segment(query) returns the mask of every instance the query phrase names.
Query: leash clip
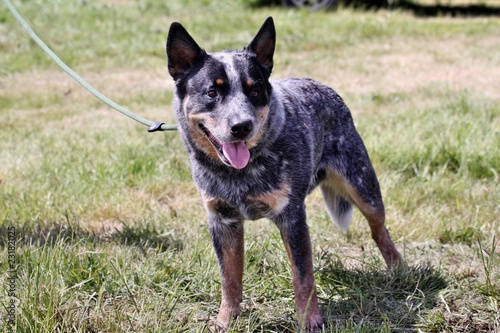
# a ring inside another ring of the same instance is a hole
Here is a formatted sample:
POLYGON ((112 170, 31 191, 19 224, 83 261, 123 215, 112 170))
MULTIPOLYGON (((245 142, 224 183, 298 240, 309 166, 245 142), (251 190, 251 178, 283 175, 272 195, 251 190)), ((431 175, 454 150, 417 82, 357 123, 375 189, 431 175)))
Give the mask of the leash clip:
POLYGON ((149 126, 147 129, 147 131, 151 133, 154 132, 161 131, 165 131, 162 129, 162 125, 166 124, 162 122, 154 122, 153 125, 149 126))

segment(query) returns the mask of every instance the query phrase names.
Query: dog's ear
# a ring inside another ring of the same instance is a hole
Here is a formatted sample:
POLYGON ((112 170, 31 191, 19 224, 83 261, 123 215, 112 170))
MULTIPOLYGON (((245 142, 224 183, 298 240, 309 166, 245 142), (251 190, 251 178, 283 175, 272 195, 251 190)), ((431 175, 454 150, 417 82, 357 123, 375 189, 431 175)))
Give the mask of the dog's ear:
POLYGON ((168 69, 170 74, 175 80, 185 71, 190 68, 195 62, 204 52, 186 30, 180 23, 175 22, 171 24, 166 44, 166 51, 168 58, 168 69))
POLYGON ((273 66, 273 57, 275 48, 276 40, 276 33, 273 19, 272 17, 268 17, 262 26, 257 34, 251 42, 246 49, 249 50, 255 54, 260 64, 271 73, 273 66))

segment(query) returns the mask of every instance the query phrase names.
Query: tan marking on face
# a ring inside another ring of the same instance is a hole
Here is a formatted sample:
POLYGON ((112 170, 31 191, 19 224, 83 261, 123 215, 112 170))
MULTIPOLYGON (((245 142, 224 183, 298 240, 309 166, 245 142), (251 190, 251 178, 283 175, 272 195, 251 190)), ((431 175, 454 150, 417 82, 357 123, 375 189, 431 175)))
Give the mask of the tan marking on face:
POLYGON ((258 126, 258 130, 256 134, 251 140, 247 141, 247 145, 248 149, 255 147, 258 143, 264 132, 265 124, 267 120, 269 113, 269 106, 265 106, 259 110, 257 114, 258 126))
POLYGON ((187 106, 189 102, 190 96, 188 95, 183 99, 182 103, 182 107, 184 114, 184 115, 187 119, 187 106))
POLYGON ((219 86, 222 86, 224 84, 224 80, 220 78, 218 78, 217 80, 216 78, 215 84, 219 86))
POLYGON ((254 85, 254 81, 252 79, 248 79, 246 83, 249 88, 250 88, 254 85))
POLYGON ((218 155, 215 149, 206 136, 202 133, 198 127, 198 123, 202 123, 206 128, 210 130, 215 127, 215 123, 213 119, 207 115, 202 113, 194 114, 189 114, 188 109, 188 105, 190 97, 186 96, 183 100, 182 103, 184 114, 189 126, 189 135, 193 140, 198 149, 202 150, 206 155, 215 159, 219 159, 218 155))
POLYGON ((288 182, 284 181, 279 189, 274 190, 261 194, 254 196, 249 196, 248 199, 252 201, 257 201, 262 203, 268 207, 276 214, 281 213, 286 206, 287 206, 289 202, 290 186, 288 182))
POLYGON ((207 137, 202 133, 198 127, 198 123, 203 123, 206 128, 210 130, 214 128, 215 124, 214 120, 207 115, 203 114, 186 115, 189 126, 190 131, 189 132, 190 136, 193 140, 198 149, 202 150, 206 155, 214 159, 219 160, 219 156, 214 147, 207 137))

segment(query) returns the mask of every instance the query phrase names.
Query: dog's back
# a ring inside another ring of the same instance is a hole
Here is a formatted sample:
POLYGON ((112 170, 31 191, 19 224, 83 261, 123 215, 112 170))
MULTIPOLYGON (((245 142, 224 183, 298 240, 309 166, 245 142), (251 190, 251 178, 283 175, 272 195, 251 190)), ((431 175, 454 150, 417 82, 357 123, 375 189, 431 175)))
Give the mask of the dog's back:
POLYGON ((271 150, 281 152, 282 163, 287 165, 287 174, 310 175, 295 180, 295 185, 298 193, 308 193, 315 188, 318 184, 323 183, 322 189, 330 215, 337 224, 345 230, 349 225, 352 211, 349 201, 352 194, 350 189, 337 187, 336 191, 328 189, 335 185, 342 185, 346 181, 350 184, 356 184, 356 190, 361 198, 375 206, 383 206, 376 178, 363 142, 355 128, 350 111, 341 98, 332 88, 310 79, 284 79, 272 81, 273 90, 270 114, 283 112, 284 116, 283 127, 279 124, 271 125, 281 129, 280 133, 275 142, 262 143, 271 150), (328 177, 332 184, 328 185, 328 177), (307 186, 307 190, 301 190, 307 186))

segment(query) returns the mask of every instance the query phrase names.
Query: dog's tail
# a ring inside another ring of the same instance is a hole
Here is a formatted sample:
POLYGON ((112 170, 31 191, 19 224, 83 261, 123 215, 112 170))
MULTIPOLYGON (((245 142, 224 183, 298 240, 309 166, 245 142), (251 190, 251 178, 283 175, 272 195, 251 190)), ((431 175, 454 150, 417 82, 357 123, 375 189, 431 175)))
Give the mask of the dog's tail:
POLYGON ((328 213, 333 222, 335 222, 342 230, 346 231, 351 223, 352 219, 352 204, 348 201, 341 195, 331 187, 326 185, 320 185, 324 200, 326 204, 328 213))

